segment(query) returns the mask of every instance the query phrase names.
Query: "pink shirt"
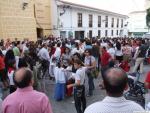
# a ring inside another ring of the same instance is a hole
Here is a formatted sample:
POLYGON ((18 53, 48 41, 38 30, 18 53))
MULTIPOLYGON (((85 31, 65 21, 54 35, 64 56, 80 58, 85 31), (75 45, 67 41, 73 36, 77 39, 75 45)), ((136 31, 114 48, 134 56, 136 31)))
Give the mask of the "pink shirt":
POLYGON ((13 93, 11 94, 3 101, 2 106, 3 113, 52 113, 51 105, 50 104, 49 100, 45 94, 43 93, 38 92, 32 89, 34 88, 30 86, 28 87, 23 89, 19 89, 19 88, 13 93))

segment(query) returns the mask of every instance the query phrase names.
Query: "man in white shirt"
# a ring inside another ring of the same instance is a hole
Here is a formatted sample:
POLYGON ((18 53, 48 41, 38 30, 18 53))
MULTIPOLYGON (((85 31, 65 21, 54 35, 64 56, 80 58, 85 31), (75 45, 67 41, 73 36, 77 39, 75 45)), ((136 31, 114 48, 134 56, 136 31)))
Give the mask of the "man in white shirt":
POLYGON ((141 106, 134 102, 129 100, 127 100, 123 97, 123 93, 128 87, 128 83, 127 85, 128 79, 128 78, 125 72, 122 70, 118 68, 112 68, 108 70, 107 70, 104 77, 104 81, 103 82, 108 96, 104 98, 101 102, 97 102, 91 105, 86 109, 84 113, 133 113, 135 111, 144 111, 144 110, 141 106))
POLYGON ((54 59, 55 57, 58 63, 61 55, 61 49, 60 48, 61 44, 59 43, 58 42, 55 53, 54 54, 54 59))
POLYGON ((43 48, 41 49, 40 50, 38 54, 38 55, 41 60, 45 60, 49 61, 50 59, 49 53, 47 49, 47 44, 43 44, 43 48))
POLYGON ((40 58, 43 70, 42 69, 43 73, 43 78, 45 76, 46 72, 49 68, 49 64, 50 58, 49 53, 47 48, 47 44, 45 44, 47 43, 43 44, 43 48, 41 49, 40 50, 38 54, 39 58, 40 58))

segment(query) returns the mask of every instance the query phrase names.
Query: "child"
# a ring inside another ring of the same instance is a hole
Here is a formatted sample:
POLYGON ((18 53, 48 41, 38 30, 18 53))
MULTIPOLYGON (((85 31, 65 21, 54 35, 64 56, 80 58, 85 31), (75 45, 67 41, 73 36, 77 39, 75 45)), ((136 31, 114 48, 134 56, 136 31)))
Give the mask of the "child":
POLYGON ((55 88, 55 92, 54 97, 56 101, 60 101, 64 99, 65 93, 66 80, 65 75, 63 70, 65 69, 63 67, 62 69, 61 63, 58 63, 57 67, 55 67, 54 72, 55 79, 56 83, 55 88))
POLYGON ((16 61, 15 60, 11 60, 9 63, 8 72, 8 76, 10 83, 10 94, 14 92, 15 90, 16 92, 16 89, 13 78, 14 76, 15 69, 16 65, 16 61))

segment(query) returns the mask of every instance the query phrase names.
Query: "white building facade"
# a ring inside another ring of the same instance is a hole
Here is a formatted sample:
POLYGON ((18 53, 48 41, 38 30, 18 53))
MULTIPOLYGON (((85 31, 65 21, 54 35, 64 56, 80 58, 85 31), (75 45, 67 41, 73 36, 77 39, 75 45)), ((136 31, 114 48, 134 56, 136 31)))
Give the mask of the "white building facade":
POLYGON ((55 35, 60 36, 64 38, 74 38, 78 39, 88 37, 86 38, 99 37, 120 37, 127 36, 128 34, 126 24, 126 19, 129 18, 125 15, 123 15, 111 12, 85 6, 68 2, 62 1, 57 1, 53 0, 53 4, 54 3, 57 5, 52 7, 57 9, 55 9, 55 13, 53 16, 53 24, 55 35))
POLYGON ((129 22, 128 24, 129 36, 134 37, 141 37, 146 33, 148 32, 148 28, 146 24, 146 11, 133 11, 135 12, 131 12, 129 15, 128 23, 129 22))

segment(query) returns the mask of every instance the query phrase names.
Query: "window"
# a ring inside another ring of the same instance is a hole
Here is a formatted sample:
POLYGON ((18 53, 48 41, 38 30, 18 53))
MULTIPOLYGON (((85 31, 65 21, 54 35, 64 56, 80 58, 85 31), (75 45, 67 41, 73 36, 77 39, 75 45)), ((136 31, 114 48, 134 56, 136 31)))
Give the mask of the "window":
POLYGON ((78 13, 78 27, 82 27, 82 13, 78 13))
POLYGON ((98 37, 101 37, 101 30, 98 30, 98 37))
POLYGON ((98 16, 98 27, 101 27, 101 16, 98 16))
POLYGON ((118 37, 118 31, 117 29, 116 34, 118 37))
POLYGON ((89 38, 92 38, 92 30, 90 30, 89 33, 89 38))
POLYGON ((111 32, 112 37, 114 34, 113 29, 111 32))
POLYGON ((117 19, 117 29, 119 26, 119 19, 117 19))
POLYGON ((91 15, 89 15, 89 27, 92 27, 93 25, 93 16, 91 15))
POLYGON ((106 29, 105 31, 105 37, 109 36, 108 35, 108 31, 106 29))
POLYGON ((114 18, 112 18, 111 28, 112 27, 113 29, 114 25, 114 18))
POLYGON ((105 27, 108 27, 108 16, 106 16, 105 19, 105 27))
POLYGON ((123 19, 121 19, 121 28, 123 28, 123 23, 124 25, 123 20, 123 19))

